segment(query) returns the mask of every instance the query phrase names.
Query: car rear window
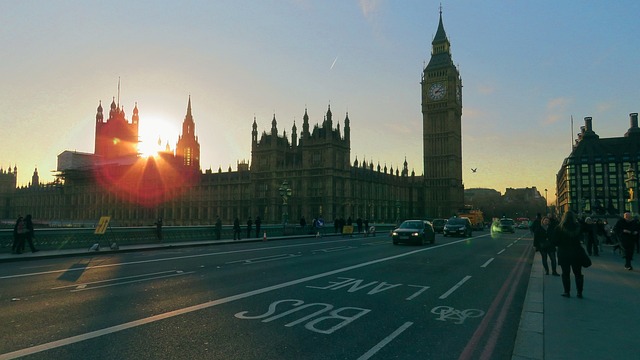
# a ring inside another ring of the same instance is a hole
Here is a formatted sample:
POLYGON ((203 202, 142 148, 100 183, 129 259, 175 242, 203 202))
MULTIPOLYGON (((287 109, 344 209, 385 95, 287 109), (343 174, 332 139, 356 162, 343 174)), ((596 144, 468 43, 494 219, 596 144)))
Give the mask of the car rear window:
POLYGON ((456 225, 464 225, 466 224, 466 220, 465 219, 457 218, 453 218, 448 220, 447 224, 456 225))
POLYGON ((400 228, 411 229, 421 229, 424 227, 424 223, 421 221, 409 221, 407 222, 403 222, 400 226, 400 228))
POLYGON ((510 220, 500 220, 501 225, 514 225, 514 221, 509 219, 510 220))

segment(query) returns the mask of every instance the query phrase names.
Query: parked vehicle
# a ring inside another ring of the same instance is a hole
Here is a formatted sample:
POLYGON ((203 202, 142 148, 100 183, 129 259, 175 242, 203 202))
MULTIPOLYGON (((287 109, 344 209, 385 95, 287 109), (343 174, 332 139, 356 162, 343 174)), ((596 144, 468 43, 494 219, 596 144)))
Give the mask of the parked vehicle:
POLYGON ((435 242, 435 233, 432 225, 430 222, 423 220, 407 220, 402 222, 399 227, 393 230, 391 234, 393 243, 395 245, 401 242, 405 242, 416 243, 423 246, 427 242, 434 244, 435 242))
POLYGON ((472 225, 470 219, 466 217, 453 217, 447 220, 447 224, 444 226, 443 233, 445 237, 450 235, 453 236, 459 236, 468 237, 472 236, 472 225))

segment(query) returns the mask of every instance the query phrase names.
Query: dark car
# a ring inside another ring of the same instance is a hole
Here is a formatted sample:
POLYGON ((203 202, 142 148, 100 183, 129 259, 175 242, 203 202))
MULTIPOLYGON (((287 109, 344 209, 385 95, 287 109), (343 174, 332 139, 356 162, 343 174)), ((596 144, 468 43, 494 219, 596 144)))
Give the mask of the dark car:
POLYGON ((407 220, 402 222, 399 227, 393 230, 391 234, 393 243, 394 245, 403 242, 407 242, 416 243, 422 245, 427 242, 432 244, 435 243, 435 233, 430 222, 423 220, 407 220))
POLYGON ((502 218, 500 219, 495 221, 492 225, 492 230, 493 232, 497 232, 504 233, 504 232, 515 233, 515 223, 513 219, 507 218, 502 218))
POLYGON ((432 225, 435 233, 443 233, 444 227, 446 225, 447 221, 447 219, 435 219, 432 221, 432 225))
POLYGON ((445 237, 450 235, 453 236, 459 236, 468 237, 472 236, 472 225, 470 219, 466 217, 451 217, 447 222, 443 229, 443 233, 445 237))

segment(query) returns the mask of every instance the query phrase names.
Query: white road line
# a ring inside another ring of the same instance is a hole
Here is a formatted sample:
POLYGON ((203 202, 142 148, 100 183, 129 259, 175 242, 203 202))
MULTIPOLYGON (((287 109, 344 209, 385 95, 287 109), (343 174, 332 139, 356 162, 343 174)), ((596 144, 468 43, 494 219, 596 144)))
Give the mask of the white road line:
POLYGON ((472 277, 470 276, 466 276, 459 282, 446 292, 438 298, 441 299, 445 299, 461 286, 472 277))
POLYGON ((360 357, 356 360, 364 360, 368 359, 377 353, 381 349, 413 324, 413 322, 407 322, 392 333, 360 357))
POLYGON ((505 249, 503 249, 496 254, 499 255, 503 253, 503 252, 507 250, 505 249))
POLYGON ((89 287, 87 288, 84 284, 79 286, 75 289, 70 292, 75 292, 91 290, 108 287, 114 286, 118 286, 127 284, 140 282, 159 279, 172 277, 185 275, 195 273, 194 271, 190 272, 180 272, 172 274, 167 275, 141 279, 133 280, 111 284, 89 287))
POLYGON ((247 259, 228 262, 224 263, 227 264, 231 264, 238 263, 249 264, 265 262, 270 261, 281 260, 300 256, 302 255, 292 254, 280 254, 276 255, 257 258, 247 259))
POLYGON ((482 265, 481 266, 482 268, 486 268, 495 258, 491 258, 482 265))
POLYGON ((467 239, 461 239, 461 240, 412 251, 392 256, 369 261, 362 263, 282 283, 211 301, 133 321, 86 333, 66 338, 0 355, 0 360, 12 359, 33 354, 87 340, 144 325, 158 321, 201 310, 227 303, 295 285, 344 272, 412 255, 419 253, 457 244, 458 243, 470 241, 467 239))
POLYGON ((98 281, 92 282, 83 283, 79 283, 57 287, 51 288, 51 290, 55 290, 59 289, 70 288, 78 287, 80 285, 86 285, 95 284, 114 281, 123 280, 148 276, 153 276, 161 274, 171 273, 175 273, 177 271, 174 270, 170 271, 166 271, 146 274, 130 276, 126 277, 116 278, 98 281))
MULTIPOLYGON (((0 280, 32 276, 52 274, 74 271, 84 271, 92 269, 104 268, 131 265, 136 265, 148 263, 168 261, 213 256, 232 254, 250 252, 288 248, 294 247, 313 246, 320 244, 328 244, 340 242, 353 242, 355 239, 347 239, 343 240, 336 240, 299 244, 277 246, 239 250, 233 250, 202 254, 188 255, 155 259, 126 262, 101 265, 89 266, 78 268, 73 268, 31 273, 26 273, 14 275, 0 276, 0 280)), ((89 253, 87 255, 95 255, 89 253)))
POLYGON ((312 253, 316 253, 321 252, 327 253, 332 252, 350 249, 356 248, 352 246, 340 246, 342 247, 337 247, 320 249, 312 250, 312 253))

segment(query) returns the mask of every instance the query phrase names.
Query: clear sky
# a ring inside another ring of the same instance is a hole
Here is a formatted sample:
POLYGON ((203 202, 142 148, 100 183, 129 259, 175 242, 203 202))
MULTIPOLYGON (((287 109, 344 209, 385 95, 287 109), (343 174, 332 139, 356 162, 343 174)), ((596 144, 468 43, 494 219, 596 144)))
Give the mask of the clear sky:
MULTIPOLYGON (((294 121, 300 131, 304 112, 307 107, 311 125, 322 122, 328 105, 341 126, 347 112, 351 121, 351 158, 397 168, 407 159, 410 169, 422 175, 422 128, 420 79, 438 23, 440 1, 412 0, 330 0, 102 1, 58 1, 4 0, 0 2, 0 167, 18 166, 19 185, 27 185, 36 166, 43 181, 51 181, 57 155, 66 149, 93 153, 96 109, 101 100, 106 110, 117 93, 119 77, 121 81, 120 102, 129 120, 135 103, 139 107, 141 140, 154 145, 159 137, 174 149, 190 96, 201 149, 202 169, 236 169, 236 162, 251 159, 251 126, 255 116, 259 133, 269 130, 275 113, 279 134, 290 134, 294 121)), ((594 131, 602 137, 621 137, 629 127, 629 112, 640 112, 640 1, 523 1, 489 0, 485 1, 442 1, 444 26, 463 80, 463 178, 466 188, 483 187, 499 189, 537 186, 541 193, 547 188, 551 202, 555 192, 555 175, 571 148, 571 117, 577 134, 585 116, 592 116, 594 131)))

